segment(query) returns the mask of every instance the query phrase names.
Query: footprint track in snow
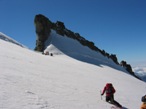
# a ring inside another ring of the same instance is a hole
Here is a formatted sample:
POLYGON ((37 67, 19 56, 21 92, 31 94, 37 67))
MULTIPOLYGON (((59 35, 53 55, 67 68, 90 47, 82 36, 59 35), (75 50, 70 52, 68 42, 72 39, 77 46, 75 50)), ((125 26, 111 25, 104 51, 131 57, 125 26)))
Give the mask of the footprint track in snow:
POLYGON ((38 95, 33 92, 29 91, 26 90, 25 92, 27 95, 28 103, 30 106, 31 107, 35 109, 50 109, 49 105, 47 101, 40 97, 38 97, 38 95))

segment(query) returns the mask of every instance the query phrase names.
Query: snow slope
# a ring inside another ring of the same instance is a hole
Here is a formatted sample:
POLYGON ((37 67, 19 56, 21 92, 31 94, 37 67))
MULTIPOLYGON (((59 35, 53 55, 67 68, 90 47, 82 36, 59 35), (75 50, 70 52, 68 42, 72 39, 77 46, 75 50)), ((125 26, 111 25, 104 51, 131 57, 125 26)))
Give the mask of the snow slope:
POLYGON ((2 40, 0 40, 0 75, 0 109, 110 109, 111 105, 105 102, 103 97, 101 101, 100 91, 104 86, 108 82, 112 82, 116 90, 115 99, 116 100, 129 109, 139 109, 141 102, 141 96, 145 94, 146 87, 146 83, 141 81, 126 73, 126 71, 122 69, 118 66, 113 63, 112 60, 106 58, 101 55, 90 50, 86 47, 81 46, 78 42, 72 39, 68 39, 67 37, 60 37, 53 32, 52 33, 53 39, 49 39, 47 44, 51 44, 45 49, 55 54, 52 56, 47 56, 27 49, 12 43, 2 40))
POLYGON ((52 30, 51 33, 50 37, 49 38, 46 43, 46 50, 43 52, 50 52, 54 54, 61 54, 65 53, 64 54, 68 55, 68 56, 78 60, 81 61, 96 65, 100 66, 104 65, 112 67, 116 69, 121 70, 126 72, 126 70, 121 67, 122 66, 117 65, 112 61, 114 60, 109 59, 106 57, 105 57, 98 52, 92 50, 86 46, 81 45, 77 40, 72 39, 65 36, 63 36, 56 34, 56 32, 52 30), (56 51, 57 49, 57 53, 56 51), (59 53, 58 52, 59 49, 59 53))
POLYGON ((25 47, 25 46, 19 43, 13 39, 8 36, 7 36, 1 32, 0 33, 0 39, 13 43, 20 46, 25 47))

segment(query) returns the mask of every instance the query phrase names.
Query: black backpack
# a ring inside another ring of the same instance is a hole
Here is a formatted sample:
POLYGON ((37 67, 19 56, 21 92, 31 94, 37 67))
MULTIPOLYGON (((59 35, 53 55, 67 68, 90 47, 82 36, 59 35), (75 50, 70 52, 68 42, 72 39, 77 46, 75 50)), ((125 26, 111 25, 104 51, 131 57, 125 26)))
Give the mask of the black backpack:
POLYGON ((146 102, 146 95, 142 96, 141 100, 142 102, 146 102))

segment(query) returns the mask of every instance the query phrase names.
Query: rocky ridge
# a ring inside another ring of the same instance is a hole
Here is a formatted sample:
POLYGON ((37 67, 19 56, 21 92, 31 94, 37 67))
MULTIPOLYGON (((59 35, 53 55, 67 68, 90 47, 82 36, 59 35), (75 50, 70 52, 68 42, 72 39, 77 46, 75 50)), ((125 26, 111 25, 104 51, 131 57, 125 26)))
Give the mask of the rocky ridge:
POLYGON ((46 17, 43 15, 39 14, 37 15, 36 15, 34 20, 36 31, 37 38, 36 41, 36 45, 35 50, 38 51, 43 52, 45 49, 45 41, 49 38, 51 30, 51 29, 56 31, 56 33, 61 35, 62 37, 66 36, 70 38, 74 39, 78 41, 84 46, 86 46, 95 51, 99 52, 103 55, 107 57, 112 59, 116 64, 120 65, 126 69, 129 73, 139 79, 134 73, 132 70, 131 65, 129 64, 127 64, 127 62, 122 60, 120 63, 119 63, 117 58, 115 54, 110 54, 106 52, 103 50, 102 50, 95 46, 93 42, 87 40, 78 33, 75 33, 65 27, 64 23, 60 21, 58 21, 55 23, 52 22, 46 17))

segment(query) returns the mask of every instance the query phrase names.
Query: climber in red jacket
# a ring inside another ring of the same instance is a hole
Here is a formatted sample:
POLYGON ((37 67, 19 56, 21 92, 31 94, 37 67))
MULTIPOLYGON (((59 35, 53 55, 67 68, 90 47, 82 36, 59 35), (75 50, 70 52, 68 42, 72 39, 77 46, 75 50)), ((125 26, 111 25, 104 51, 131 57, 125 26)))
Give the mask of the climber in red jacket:
POLYGON ((115 105, 119 107, 122 107, 118 102, 114 100, 114 94, 116 91, 113 86, 112 83, 107 83, 103 90, 101 94, 102 96, 106 91, 106 102, 108 102, 115 105))

